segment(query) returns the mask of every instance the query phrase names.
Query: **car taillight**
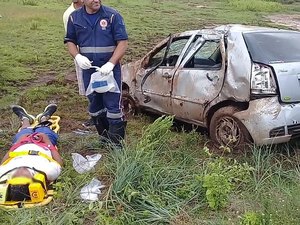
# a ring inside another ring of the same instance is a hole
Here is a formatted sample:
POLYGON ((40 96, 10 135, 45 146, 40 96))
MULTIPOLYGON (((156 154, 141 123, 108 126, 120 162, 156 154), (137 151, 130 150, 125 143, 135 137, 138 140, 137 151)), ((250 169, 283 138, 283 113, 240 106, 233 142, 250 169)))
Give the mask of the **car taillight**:
POLYGON ((252 68, 251 88, 251 94, 256 94, 254 95, 261 94, 276 94, 276 82, 275 84, 273 73, 270 67, 261 64, 253 63, 252 68))

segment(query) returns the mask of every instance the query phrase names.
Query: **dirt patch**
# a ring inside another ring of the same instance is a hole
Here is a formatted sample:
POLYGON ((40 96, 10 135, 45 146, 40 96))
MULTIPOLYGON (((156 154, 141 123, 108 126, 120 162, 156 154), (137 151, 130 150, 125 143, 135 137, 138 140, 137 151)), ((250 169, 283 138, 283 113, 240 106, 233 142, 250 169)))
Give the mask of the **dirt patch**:
POLYGON ((32 80, 28 81, 22 85, 22 87, 21 89, 23 90, 36 87, 41 85, 44 84, 49 85, 56 81, 56 73, 54 72, 47 72, 49 73, 45 73, 38 75, 39 76, 35 79, 30 79, 32 80))
MULTIPOLYGON (((26 82, 23 87, 23 89, 27 89, 36 87, 42 85, 40 84, 50 85, 55 83, 56 81, 57 83, 57 73, 51 71, 46 73, 41 74, 35 79, 30 80, 30 82, 26 82)), ((74 69, 75 68, 70 68, 66 73, 63 82, 67 84, 77 84, 77 80, 76 73, 74 69)))
POLYGON ((77 83, 77 79, 75 70, 73 69, 75 68, 70 68, 67 72, 65 76, 65 81, 68 83, 77 83))
POLYGON ((286 26, 292 29, 300 30, 300 15, 291 15, 283 14, 279 14, 277 15, 273 15, 266 17, 270 21, 279 25, 286 26))

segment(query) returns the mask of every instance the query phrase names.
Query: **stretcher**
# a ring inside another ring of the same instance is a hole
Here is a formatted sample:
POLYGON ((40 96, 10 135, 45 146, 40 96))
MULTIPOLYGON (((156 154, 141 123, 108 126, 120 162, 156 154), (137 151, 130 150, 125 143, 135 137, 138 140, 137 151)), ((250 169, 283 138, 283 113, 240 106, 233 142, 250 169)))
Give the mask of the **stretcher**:
MULTIPOLYGON (((0 181, 0 207, 9 209, 14 208, 29 208, 47 205, 49 203, 52 201, 54 193, 53 186, 53 182, 49 183, 46 179, 46 174, 41 171, 36 170, 34 175, 32 179, 23 177, 18 177, 12 178, 3 176, 0 181), (20 199, 20 197, 16 196, 12 196, 11 193, 14 188, 22 188, 26 194, 25 200, 23 195, 20 199)), ((60 118, 59 116, 52 116, 49 120, 51 123, 50 127, 54 132, 58 133, 60 128, 59 124, 60 118)), ((36 118, 31 126, 31 127, 35 127, 39 125, 39 123, 36 118)))

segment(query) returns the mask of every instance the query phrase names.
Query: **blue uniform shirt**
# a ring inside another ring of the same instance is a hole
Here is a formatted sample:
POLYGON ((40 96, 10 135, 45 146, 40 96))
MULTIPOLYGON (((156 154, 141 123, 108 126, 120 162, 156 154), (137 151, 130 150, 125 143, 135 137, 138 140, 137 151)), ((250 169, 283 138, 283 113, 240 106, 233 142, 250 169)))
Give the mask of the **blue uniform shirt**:
POLYGON ((93 61, 93 65, 101 66, 107 62, 111 57, 117 44, 117 41, 126 40, 128 39, 128 37, 123 19, 121 15, 115 10, 109 7, 101 5, 101 6, 98 12, 90 16, 86 11, 85 6, 75 11, 70 15, 67 26, 67 32, 65 37, 64 42, 73 42, 74 44, 79 46, 79 52, 90 59, 90 61, 93 61), (95 17, 90 20, 89 16, 95 17), (93 19, 96 22, 92 23, 93 19))

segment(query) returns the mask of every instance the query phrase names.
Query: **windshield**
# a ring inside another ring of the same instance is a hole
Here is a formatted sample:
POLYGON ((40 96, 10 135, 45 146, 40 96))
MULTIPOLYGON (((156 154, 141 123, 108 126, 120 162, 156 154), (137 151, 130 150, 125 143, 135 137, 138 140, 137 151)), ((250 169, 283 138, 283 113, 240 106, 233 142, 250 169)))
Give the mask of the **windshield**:
POLYGON ((271 32, 265 32, 243 33, 244 37, 248 50, 253 61, 268 64, 278 63, 293 62, 300 62, 300 46, 299 42, 300 38, 300 32, 286 31, 273 31, 271 32))

